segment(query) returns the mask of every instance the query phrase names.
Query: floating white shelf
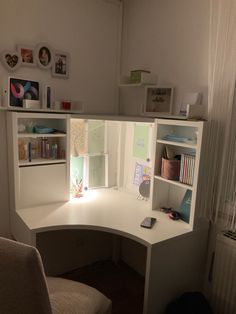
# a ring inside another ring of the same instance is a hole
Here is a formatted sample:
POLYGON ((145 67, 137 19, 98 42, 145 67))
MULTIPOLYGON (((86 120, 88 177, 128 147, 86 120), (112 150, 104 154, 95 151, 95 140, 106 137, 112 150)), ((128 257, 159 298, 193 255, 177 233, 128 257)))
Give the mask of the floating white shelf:
POLYGON ((48 137, 46 138, 53 137, 66 137, 66 134, 64 133, 50 133, 46 134, 38 133, 18 133, 18 138, 35 138, 48 137))
POLYGON ((169 180, 157 175, 155 175, 154 178, 161 181, 167 182, 167 183, 175 185, 185 189, 193 190, 193 186, 192 186, 185 184, 182 183, 178 181, 173 180, 169 180))
POLYGON ((157 140, 157 143, 168 145, 171 145, 181 147, 196 149, 197 145, 196 147, 196 144, 191 144, 180 142, 169 141, 163 140, 157 140))
POLYGON ((141 83, 121 83, 120 85, 119 83, 119 87, 140 87, 145 85, 147 84, 141 83))
POLYGON ((31 162, 27 160, 23 160, 19 161, 19 166, 21 167, 28 166, 43 165, 47 164, 51 164, 66 163, 66 159, 32 159, 32 161, 31 162))

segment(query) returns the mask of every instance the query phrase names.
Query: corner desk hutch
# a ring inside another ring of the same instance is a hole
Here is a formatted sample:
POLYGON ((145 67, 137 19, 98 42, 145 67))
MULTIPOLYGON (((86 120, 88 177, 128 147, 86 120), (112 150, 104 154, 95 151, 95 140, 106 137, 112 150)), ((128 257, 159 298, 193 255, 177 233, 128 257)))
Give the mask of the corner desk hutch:
POLYGON ((184 121, 167 119, 137 118, 117 116, 89 116, 63 113, 21 112, 7 112, 8 118, 9 177, 10 190, 11 230, 14 237, 18 240, 37 247, 37 236, 45 232, 74 229, 103 231, 138 242, 146 248, 144 305, 143 314, 155 314, 162 313, 167 303, 173 298, 186 291, 200 289, 206 246, 207 224, 200 223, 199 210, 199 199, 203 197, 200 187, 203 177, 203 157, 205 121, 184 121), (167 147, 179 155, 193 153, 195 157, 194 174, 192 185, 161 177, 161 164, 163 150, 167 147), (159 208, 168 207, 178 209, 187 191, 191 191, 191 201, 187 220, 172 220, 159 208), (150 176, 150 194, 148 198, 140 198, 137 182, 141 176, 139 169, 146 170, 142 173, 150 176), (140 223, 147 215, 157 219, 152 229, 141 228, 140 223), (70 197, 75 192, 73 188, 83 183, 83 197, 70 197), (165 137, 171 134, 189 141, 174 141, 165 137), (34 131, 35 126, 43 128, 43 133, 34 131), (51 133, 52 129, 57 131, 51 133))

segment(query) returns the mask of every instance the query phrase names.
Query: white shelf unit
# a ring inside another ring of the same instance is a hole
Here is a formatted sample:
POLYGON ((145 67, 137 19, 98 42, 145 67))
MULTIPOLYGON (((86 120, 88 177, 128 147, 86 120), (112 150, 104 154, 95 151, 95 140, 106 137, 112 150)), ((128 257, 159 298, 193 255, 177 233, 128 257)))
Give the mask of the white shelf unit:
POLYGON ((187 190, 191 191, 191 202, 188 215, 189 215, 187 223, 193 228, 197 225, 197 216, 199 199, 200 195, 199 191, 200 181, 202 179, 199 175, 202 165, 201 159, 202 154, 204 127, 205 122, 201 121, 185 121, 162 119, 155 119, 154 153, 153 151, 154 166, 151 191, 152 210, 159 210, 163 207, 171 207, 173 210, 180 211, 180 206, 187 190), (170 180, 162 177, 161 174, 162 159, 165 146, 169 147, 173 151, 175 155, 188 154, 194 154, 195 158, 193 184, 189 185, 176 180, 170 180), (165 140, 165 135, 175 135, 180 141, 165 140))
POLYGON ((65 201, 69 199, 69 120, 68 115, 62 114, 14 112, 8 112, 8 135, 10 183, 11 195, 11 209, 17 209, 60 201, 65 201), (35 126, 42 126, 48 128, 55 129, 54 133, 34 133, 35 126), (19 130, 23 130, 22 134, 19 130))

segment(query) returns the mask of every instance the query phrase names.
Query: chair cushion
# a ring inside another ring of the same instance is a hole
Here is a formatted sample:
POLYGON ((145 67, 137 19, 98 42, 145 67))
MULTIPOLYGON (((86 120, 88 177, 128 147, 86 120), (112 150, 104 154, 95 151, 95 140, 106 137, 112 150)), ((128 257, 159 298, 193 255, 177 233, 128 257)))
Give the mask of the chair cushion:
POLYGON ((111 301, 101 293, 97 290, 91 287, 81 283, 61 278, 47 277, 47 281, 49 292, 49 296, 52 310, 53 314, 111 314, 111 301))

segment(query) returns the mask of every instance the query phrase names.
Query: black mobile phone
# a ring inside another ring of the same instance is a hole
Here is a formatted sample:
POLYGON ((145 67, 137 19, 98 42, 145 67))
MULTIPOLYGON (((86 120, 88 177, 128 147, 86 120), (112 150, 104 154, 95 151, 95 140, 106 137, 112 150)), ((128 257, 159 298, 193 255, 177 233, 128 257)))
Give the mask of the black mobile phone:
POLYGON ((156 218, 151 217, 147 217, 141 222, 140 226, 146 228, 152 228, 156 221, 156 218))

